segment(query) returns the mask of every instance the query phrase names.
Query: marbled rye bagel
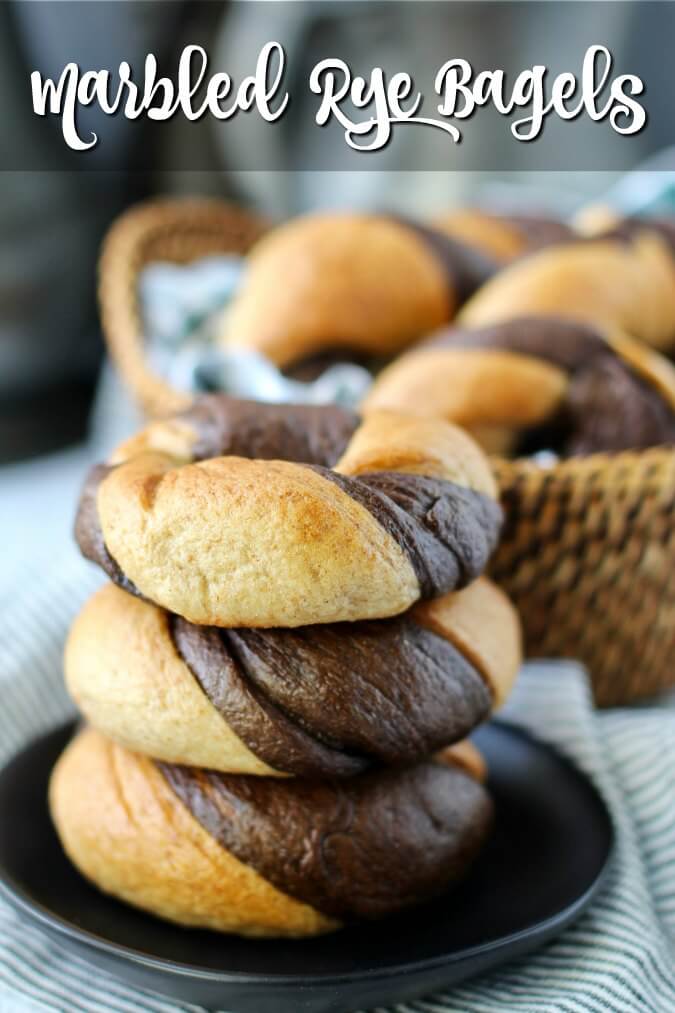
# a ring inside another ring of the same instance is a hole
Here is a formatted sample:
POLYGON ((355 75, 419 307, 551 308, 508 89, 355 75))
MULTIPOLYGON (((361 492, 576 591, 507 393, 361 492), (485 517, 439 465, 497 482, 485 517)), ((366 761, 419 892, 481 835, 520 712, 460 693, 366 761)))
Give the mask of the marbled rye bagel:
POLYGON ((452 754, 408 768, 377 770, 338 782, 225 775, 191 768, 159 764, 114 745, 94 730, 84 730, 67 749, 53 771, 50 789, 51 812, 66 852, 81 872, 107 893, 174 922, 248 935, 303 936, 329 931, 354 918, 375 918, 435 895, 463 875, 488 834, 493 810, 485 789, 452 754))
POLYGON ((457 240, 479 249, 502 265, 541 248, 568 242, 575 238, 575 232, 570 226, 557 219, 540 215, 495 214, 476 208, 463 208, 436 216, 431 223, 433 227, 457 240))
POLYGON ((494 480, 486 459, 468 436, 443 422, 377 411, 364 420, 340 409, 266 405, 214 395, 201 399, 192 409, 165 422, 155 423, 119 448, 108 465, 93 470, 81 500, 75 531, 83 554, 99 563, 117 584, 197 624, 236 627, 294 626, 385 617, 402 613, 421 598, 432 598, 466 585, 482 572, 497 538, 501 517, 494 480))
POLYGON ((471 329, 489 326, 528 316, 555 316, 588 324, 603 333, 624 332, 659 349, 675 347, 675 226, 625 220, 604 235, 545 249, 508 266, 483 286, 464 306, 458 316, 458 324, 471 329))
POLYGON ((657 353, 615 331, 603 333, 592 325, 554 317, 525 317, 472 329, 456 327, 442 331, 406 354, 382 372, 362 405, 365 411, 386 409, 418 413, 446 419, 466 427, 485 448, 501 455, 549 448, 566 455, 639 448, 675 442, 675 369, 657 353))
POLYGON ((242 288, 227 311, 223 325, 223 342, 230 346, 252 348, 283 368, 322 352, 342 350, 344 354, 387 356, 396 353, 425 333, 451 319, 465 299, 496 270, 497 260, 439 230, 386 215, 318 214, 298 218, 271 231, 250 250, 242 288))
POLYGON ((88 602, 71 630, 64 657, 67 688, 90 724, 122 745, 160 760, 243 774, 322 776, 352 776, 375 764, 404 764, 415 762, 469 734, 508 695, 520 662, 519 624, 509 600, 483 576, 465 589, 419 605, 401 618, 293 629, 222 629, 194 626, 108 584, 88 602))

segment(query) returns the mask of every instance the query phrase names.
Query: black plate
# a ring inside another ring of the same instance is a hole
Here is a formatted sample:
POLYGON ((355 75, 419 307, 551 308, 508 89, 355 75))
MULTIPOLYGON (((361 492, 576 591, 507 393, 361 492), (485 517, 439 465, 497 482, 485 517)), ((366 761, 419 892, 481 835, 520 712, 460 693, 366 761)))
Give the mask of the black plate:
POLYGON ((586 908, 599 887, 612 847, 612 826, 603 802, 586 779, 553 751, 506 724, 494 723, 475 735, 491 769, 490 786, 498 810, 495 834, 467 880, 453 893, 429 905, 379 923, 350 928, 323 938, 298 941, 253 941, 172 926, 104 896, 83 880, 63 855, 47 812, 46 795, 49 772, 73 730, 65 726, 33 742, 0 772, 0 887, 15 905, 87 959, 133 983, 190 1002, 249 1013, 297 1013, 303 1011, 339 1013, 398 1002, 435 991, 538 947, 566 927, 586 908))

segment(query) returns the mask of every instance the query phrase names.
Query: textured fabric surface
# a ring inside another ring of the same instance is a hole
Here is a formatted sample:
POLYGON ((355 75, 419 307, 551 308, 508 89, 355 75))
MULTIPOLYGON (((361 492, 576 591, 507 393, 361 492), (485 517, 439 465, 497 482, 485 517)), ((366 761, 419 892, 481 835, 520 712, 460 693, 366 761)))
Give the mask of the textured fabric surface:
MULTIPOLYGON (((665 701, 645 708, 594 713, 584 673, 572 663, 527 665, 504 715, 561 749, 592 777, 611 808, 617 832, 617 849, 607 885, 589 913, 544 950, 446 993, 396 1007, 399 1013, 490 1013, 507 1009, 525 1013, 583 1011, 649 1011, 669 1013, 675 1009, 675 709, 665 701)), ((0 714, 0 763, 34 735, 68 717, 73 711, 62 687, 61 652, 66 629, 80 605, 102 579, 94 569, 80 560, 72 547, 64 545, 44 566, 12 566, 13 592, 5 596, 0 621, 0 689, 3 705, 0 714)), ((0 1012, 31 1009, 99 1011, 181 1011, 198 1009, 134 989, 77 959, 0 900, 0 1012)))

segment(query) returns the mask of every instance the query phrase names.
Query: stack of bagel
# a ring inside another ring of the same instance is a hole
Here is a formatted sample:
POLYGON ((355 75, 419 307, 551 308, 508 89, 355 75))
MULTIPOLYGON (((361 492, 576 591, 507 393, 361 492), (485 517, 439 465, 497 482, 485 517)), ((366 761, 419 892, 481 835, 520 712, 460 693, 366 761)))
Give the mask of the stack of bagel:
POLYGON ((212 395, 172 419, 153 423, 90 473, 82 495, 75 531, 81 548, 111 578, 77 617, 66 648, 67 684, 86 721, 55 767, 50 788, 51 813, 66 852, 84 875, 108 894, 177 923, 255 936, 304 936, 330 931, 354 919, 378 917, 434 896, 463 875, 489 835, 492 818, 483 759, 466 737, 507 697, 520 662, 520 631, 513 607, 482 572, 498 538, 501 516, 494 479, 483 453, 469 436, 446 422, 375 410, 364 419, 342 409, 265 405, 212 395))

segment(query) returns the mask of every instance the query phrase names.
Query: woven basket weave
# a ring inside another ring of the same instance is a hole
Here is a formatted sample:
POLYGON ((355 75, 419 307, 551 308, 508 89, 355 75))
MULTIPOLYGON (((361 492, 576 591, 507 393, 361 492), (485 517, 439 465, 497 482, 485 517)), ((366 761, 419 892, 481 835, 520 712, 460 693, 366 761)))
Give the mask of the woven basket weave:
POLYGON ((495 461, 506 519, 502 540, 491 564, 491 574, 511 596, 523 619, 528 656, 578 658, 590 669, 597 703, 604 706, 624 703, 675 686, 675 451, 657 448, 647 451, 567 460, 546 471, 526 460, 495 461))
MULTIPOLYGON (((675 685, 675 451, 657 448, 648 451, 568 460, 546 470, 528 460, 494 461, 506 517, 503 538, 491 564, 491 575, 506 589, 521 612, 528 657, 576 657, 589 668, 597 703, 604 706, 626 703, 675 685)), ((137 293, 139 272, 155 259, 181 264, 213 253, 245 252, 267 227, 260 218, 218 201, 170 201, 145 204, 126 213, 114 224, 105 242, 100 263, 100 296, 104 334, 122 376, 149 415, 166 414, 186 405, 188 396, 171 388, 147 367, 137 293)))

